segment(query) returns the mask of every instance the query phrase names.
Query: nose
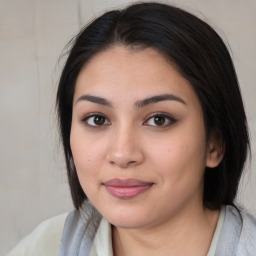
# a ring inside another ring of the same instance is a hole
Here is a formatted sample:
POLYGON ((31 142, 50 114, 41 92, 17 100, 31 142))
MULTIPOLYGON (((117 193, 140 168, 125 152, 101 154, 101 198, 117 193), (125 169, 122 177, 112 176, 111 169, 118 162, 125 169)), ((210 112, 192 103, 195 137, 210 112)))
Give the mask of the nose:
POLYGON ((111 164, 117 166, 121 168, 127 168, 131 166, 135 166, 141 164, 144 160, 144 156, 142 148, 140 142, 140 137, 135 131, 124 129, 122 129, 115 133, 112 140, 110 144, 109 150, 107 154, 107 161, 111 164))

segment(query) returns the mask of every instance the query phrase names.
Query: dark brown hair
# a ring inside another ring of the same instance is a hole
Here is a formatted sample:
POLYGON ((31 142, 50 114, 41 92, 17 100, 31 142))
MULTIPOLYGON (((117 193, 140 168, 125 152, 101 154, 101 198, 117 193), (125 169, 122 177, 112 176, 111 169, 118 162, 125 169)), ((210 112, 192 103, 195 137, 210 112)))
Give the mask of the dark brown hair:
POLYGON ((128 46, 134 46, 151 47, 159 51, 168 59, 177 65, 182 76, 190 82, 200 101, 203 111, 207 136, 215 136, 225 148, 225 155, 220 164, 215 168, 205 170, 204 191, 203 201, 205 206, 211 209, 219 209, 221 204, 232 204, 236 195, 239 182, 249 148, 249 140, 245 113, 236 74, 229 52, 219 35, 205 22, 181 9, 160 3, 138 3, 121 10, 116 10, 105 13, 87 26, 75 37, 60 79, 57 95, 57 104, 60 132, 65 155, 68 177, 74 205, 78 210, 82 203, 87 198, 79 182, 70 147, 70 134, 72 115, 72 104, 76 80, 81 69, 94 55, 117 44, 128 46))

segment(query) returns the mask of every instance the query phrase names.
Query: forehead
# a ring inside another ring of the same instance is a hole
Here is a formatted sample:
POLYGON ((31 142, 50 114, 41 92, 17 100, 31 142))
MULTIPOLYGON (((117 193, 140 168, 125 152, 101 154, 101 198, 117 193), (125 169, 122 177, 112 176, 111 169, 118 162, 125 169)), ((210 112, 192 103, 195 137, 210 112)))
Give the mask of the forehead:
POLYGON ((114 46, 94 56, 82 69, 78 76, 76 84, 74 99, 85 93, 93 94, 111 99, 115 96, 128 99, 133 98, 138 100, 147 96, 169 93, 176 94, 183 97, 185 101, 191 96, 195 97, 192 86, 190 84, 179 72, 177 68, 160 53, 152 48, 136 49, 135 50, 124 46, 114 46))

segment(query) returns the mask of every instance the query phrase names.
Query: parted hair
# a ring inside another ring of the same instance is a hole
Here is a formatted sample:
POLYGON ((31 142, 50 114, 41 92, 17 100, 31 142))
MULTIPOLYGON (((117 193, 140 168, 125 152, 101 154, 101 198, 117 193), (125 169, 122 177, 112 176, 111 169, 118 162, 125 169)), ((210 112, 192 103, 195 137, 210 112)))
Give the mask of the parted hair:
POLYGON ((73 38, 66 62, 61 75, 58 87, 56 102, 60 133, 65 156, 67 173, 74 205, 78 210, 87 198, 79 182, 70 145, 70 136, 72 116, 72 103, 77 77, 82 67, 94 56, 100 52, 116 45, 147 47, 155 49, 177 66, 180 74, 190 82, 200 102, 202 107, 207 138, 214 136, 225 151, 223 159, 216 168, 205 168, 203 202, 205 207, 212 209, 219 209, 222 204, 234 204, 239 182, 250 147, 246 117, 235 69, 228 50, 221 38, 210 25, 193 15, 177 7, 153 2, 147 3, 142 2, 131 5, 126 8, 107 12, 94 20, 82 29, 77 36, 73 38))

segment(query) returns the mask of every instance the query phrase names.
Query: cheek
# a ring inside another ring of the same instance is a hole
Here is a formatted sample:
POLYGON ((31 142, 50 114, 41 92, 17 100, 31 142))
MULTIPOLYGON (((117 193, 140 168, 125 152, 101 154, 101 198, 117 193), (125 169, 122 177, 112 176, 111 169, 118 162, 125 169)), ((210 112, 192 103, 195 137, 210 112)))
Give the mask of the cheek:
POLYGON ((99 149, 95 143, 92 143, 79 135, 79 133, 74 133, 74 131, 71 135, 70 141, 71 149, 78 178, 81 186, 84 192, 89 199, 93 198, 93 195, 97 194, 97 188, 98 184, 95 178, 100 169, 99 153, 99 149))
POLYGON ((151 158, 161 175, 169 178, 165 180, 171 183, 184 181, 184 183, 189 182, 189 179, 202 179, 203 174, 206 162, 205 144, 205 140, 198 136, 183 136, 187 133, 182 133, 182 137, 176 134, 176 136, 164 141, 161 143, 155 143, 152 145, 158 145, 153 147, 151 151, 151 158))
POLYGON ((100 163, 100 160, 102 151, 102 147, 100 147, 98 143, 89 136, 85 136, 84 133, 83 128, 81 128, 76 125, 72 125, 70 137, 70 144, 73 157, 79 179, 82 186, 83 188, 83 183, 90 177, 88 176, 95 174, 99 169, 98 167, 100 163))
POLYGON ((201 156, 205 153, 204 152, 205 148, 203 143, 201 143, 197 140, 188 137, 175 135, 176 136, 169 138, 171 139, 166 138, 162 141, 157 141, 152 143, 150 151, 151 157, 155 159, 159 159, 158 163, 168 163, 177 162, 181 164, 182 162, 186 163, 190 160, 200 160, 198 159, 202 160, 201 156))
POLYGON ((73 154, 74 161, 78 174, 80 174, 85 175, 90 173, 91 172, 97 172, 97 165, 101 164, 100 163, 99 161, 100 159, 100 152, 98 148, 99 147, 94 147, 89 145, 85 143, 81 143, 79 140, 77 143, 74 140, 71 145, 72 154, 73 154))

